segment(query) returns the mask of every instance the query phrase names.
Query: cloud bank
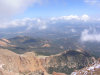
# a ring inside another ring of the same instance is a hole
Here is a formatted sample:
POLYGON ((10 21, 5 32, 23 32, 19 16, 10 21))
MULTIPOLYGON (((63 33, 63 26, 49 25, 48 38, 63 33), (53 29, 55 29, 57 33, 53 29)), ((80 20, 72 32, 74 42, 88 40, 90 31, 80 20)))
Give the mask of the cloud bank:
POLYGON ((69 15, 71 16, 66 16, 56 17, 52 17, 47 19, 37 18, 29 18, 17 19, 12 21, 6 22, 0 24, 0 28, 4 28, 17 27, 27 26, 27 30, 29 30, 34 27, 35 28, 41 29, 45 29, 49 26, 48 25, 62 23, 62 22, 67 24, 67 22, 73 23, 74 22, 78 22, 76 21, 80 22, 78 21, 86 22, 90 20, 88 19, 90 19, 88 15, 76 16, 78 15, 69 15))
MULTIPOLYGON (((17 19, 7 22, 0 23, 0 29, 6 28, 10 28, 23 27, 27 27, 26 30, 29 30, 33 28, 38 28, 36 29, 42 30, 46 29, 50 26, 57 25, 61 25, 62 27, 63 23, 65 25, 75 25, 73 24, 78 25, 85 25, 94 24, 98 24, 96 23, 100 24, 100 20, 96 19, 92 20, 94 19, 92 18, 87 15, 78 16, 76 15, 71 15, 67 16, 62 16, 58 17, 44 18, 29 18, 17 19)), ((76 31, 72 29, 71 31, 74 32, 76 31)))
POLYGON ((9 22, 3 23, 4 24, 0 25, 0 28, 11 28, 18 27, 22 27, 26 26, 28 28, 25 30, 30 30, 32 28, 45 29, 46 29, 46 22, 41 19, 37 18, 26 18, 22 19, 17 19, 9 22))
POLYGON ((65 20, 65 21, 72 20, 78 20, 83 21, 87 21, 91 18, 87 15, 85 14, 81 16, 73 15, 66 16, 56 17, 52 17, 51 19, 52 21, 65 20))
POLYGON ((100 42, 100 34, 95 32, 91 33, 88 33, 91 31, 86 29, 82 32, 81 36, 81 40, 84 42, 100 42))

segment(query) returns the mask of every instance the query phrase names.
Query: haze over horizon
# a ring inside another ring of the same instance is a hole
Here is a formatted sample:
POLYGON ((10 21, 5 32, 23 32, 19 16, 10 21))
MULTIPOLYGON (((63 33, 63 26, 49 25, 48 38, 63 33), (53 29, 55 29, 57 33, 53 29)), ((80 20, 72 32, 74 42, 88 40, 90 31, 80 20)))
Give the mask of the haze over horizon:
MULTIPOLYGON (((100 22, 100 4, 100 0, 68 0, 36 0, 4 0, 0 0, 0 29, 3 30, 8 29, 9 31, 14 28, 14 29, 18 28, 20 29, 25 28, 24 32, 25 31, 28 31, 34 28, 41 30, 49 29, 51 25, 52 26, 59 25, 63 27, 63 25, 67 26, 68 25, 76 25, 77 28, 77 25, 83 26, 82 25, 90 27, 95 26, 99 26, 100 22)), ((96 37, 99 37, 100 33, 98 33, 94 34, 94 32, 89 34, 87 33, 83 38, 83 34, 85 30, 84 29, 82 33, 81 39, 83 39, 83 41, 89 41, 93 40, 95 41, 99 41, 99 38, 96 37), (92 37, 91 40, 88 38, 92 37)), ((72 29, 72 33, 74 29, 75 32, 78 31, 73 28, 72 29)), ((89 32, 89 28, 88 31, 86 32, 89 32)))

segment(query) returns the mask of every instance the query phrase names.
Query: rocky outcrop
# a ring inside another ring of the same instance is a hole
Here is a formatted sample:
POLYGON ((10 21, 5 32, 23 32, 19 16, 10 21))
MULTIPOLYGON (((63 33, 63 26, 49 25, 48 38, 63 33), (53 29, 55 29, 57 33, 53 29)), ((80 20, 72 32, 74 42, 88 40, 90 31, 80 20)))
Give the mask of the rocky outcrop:
POLYGON ((66 75, 68 74, 60 73, 53 72, 53 75, 66 75))
POLYGON ((22 54, 17 54, 13 52, 6 49, 0 49, 0 75, 48 75, 53 73, 53 75, 64 75, 64 73, 70 73, 77 69, 80 69, 89 65, 90 64, 94 63, 95 59, 96 58, 94 58, 87 53, 83 51, 66 51, 62 53, 56 55, 52 55, 47 57, 41 56, 37 56, 37 54, 33 52, 29 52, 22 54))
POLYGON ((9 73, 14 73, 27 74, 32 72, 41 70, 45 72, 45 71, 42 66, 40 61, 39 58, 36 57, 35 53, 31 52, 26 53, 22 55, 20 55, 5 49, 0 49, 0 69, 1 73, 4 73, 5 74, 4 75, 8 75, 6 74, 5 73, 5 71, 9 73))
POLYGON ((84 68, 80 70, 76 70, 76 71, 71 73, 71 75, 100 75, 100 61, 99 60, 94 63, 95 64, 89 65, 89 66, 84 68))

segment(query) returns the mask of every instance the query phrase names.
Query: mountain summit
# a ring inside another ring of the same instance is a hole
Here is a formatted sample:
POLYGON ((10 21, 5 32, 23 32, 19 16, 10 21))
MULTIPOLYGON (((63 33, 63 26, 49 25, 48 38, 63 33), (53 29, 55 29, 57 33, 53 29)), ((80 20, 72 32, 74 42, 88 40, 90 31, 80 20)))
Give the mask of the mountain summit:
POLYGON ((91 56, 91 55, 86 52, 74 51, 73 50, 67 51, 64 52, 56 55, 47 56, 43 56, 37 55, 37 54, 33 52, 29 52, 22 54, 17 54, 13 52, 6 49, 0 49, 0 71, 1 75, 48 75, 54 73, 54 72, 70 74, 72 72, 77 69, 81 69, 89 65, 94 63, 95 62, 95 58, 91 56))

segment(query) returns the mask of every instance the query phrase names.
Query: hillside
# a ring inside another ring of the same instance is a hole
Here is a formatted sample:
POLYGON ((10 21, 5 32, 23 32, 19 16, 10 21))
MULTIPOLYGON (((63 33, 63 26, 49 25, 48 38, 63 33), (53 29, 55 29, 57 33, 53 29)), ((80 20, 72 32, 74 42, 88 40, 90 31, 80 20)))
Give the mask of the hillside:
POLYGON ((71 39, 67 39, 63 38, 65 39, 59 39, 61 38, 57 39, 54 40, 50 39, 37 38, 25 36, 17 36, 12 38, 6 39, 4 38, 0 39, 1 40, 0 43, 0 48, 8 49, 12 51, 17 53, 22 54, 26 52, 34 51, 38 53, 38 54, 47 55, 57 54, 62 52, 66 50, 67 49, 77 49, 75 48, 76 44, 73 44, 69 41, 67 41, 71 39), (2 41, 5 39, 7 41, 2 41), (5 42, 8 41, 10 42, 5 42), (68 48, 69 47, 71 48, 68 48))
POLYGON ((87 44, 83 43, 86 45, 80 45, 82 44, 78 43, 78 38, 73 36, 68 38, 66 37, 62 38, 58 37, 60 38, 47 39, 49 38, 38 38, 26 36, 15 36, 17 37, 10 38, 6 39, 8 38, 4 38, 0 39, 0 48, 7 49, 8 49, 16 53, 21 54, 28 52, 34 51, 35 52, 39 54, 48 56, 57 54, 63 52, 67 50, 72 50, 81 49, 85 50, 89 52, 95 56, 98 56, 99 58, 99 43, 94 45, 94 43, 90 44, 88 42, 87 44))
POLYGON ((91 55, 84 51, 78 50, 76 51, 72 50, 68 50, 70 51, 66 51, 62 53, 56 55, 52 55, 52 56, 46 58, 46 63, 44 65, 45 68, 48 73, 52 73, 53 71, 58 72, 69 74, 74 71, 74 70, 83 68, 89 65, 90 64, 94 63, 95 59, 95 58, 91 56, 91 55))
POLYGON ((65 73, 68 74, 74 71, 74 70, 83 68, 89 65, 89 64, 93 64, 95 62, 95 58, 91 56, 87 53, 83 51, 82 52, 78 50, 79 51, 66 51, 62 53, 56 55, 46 56, 42 56, 38 55, 34 52, 29 52, 22 54, 17 54, 13 52, 6 49, 0 49, 0 71, 1 75, 46 75, 55 74, 54 71, 59 73, 59 74, 63 73, 61 74, 65 73))

